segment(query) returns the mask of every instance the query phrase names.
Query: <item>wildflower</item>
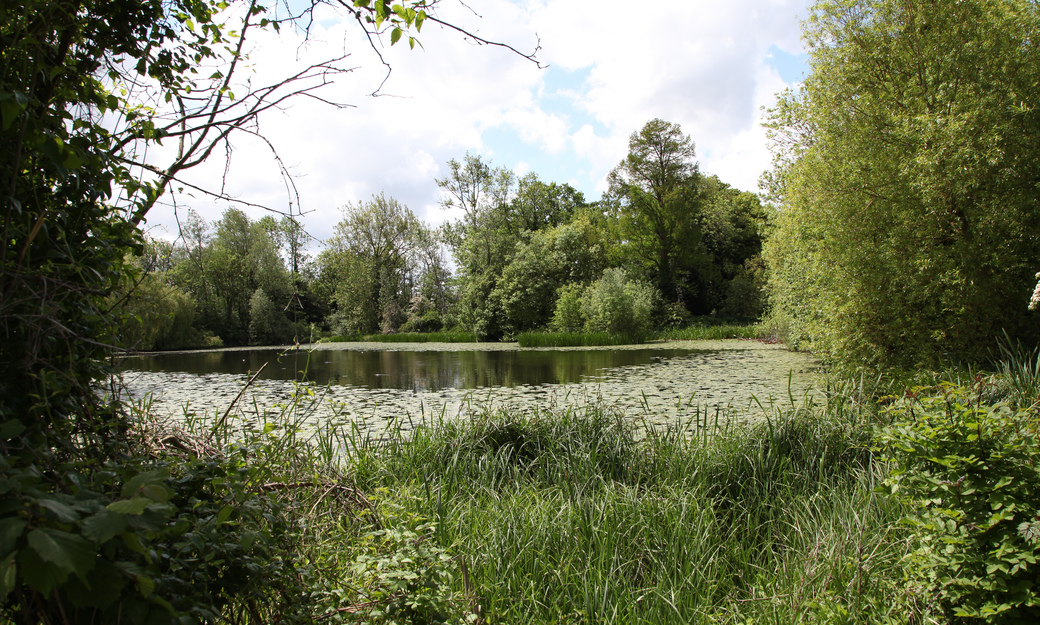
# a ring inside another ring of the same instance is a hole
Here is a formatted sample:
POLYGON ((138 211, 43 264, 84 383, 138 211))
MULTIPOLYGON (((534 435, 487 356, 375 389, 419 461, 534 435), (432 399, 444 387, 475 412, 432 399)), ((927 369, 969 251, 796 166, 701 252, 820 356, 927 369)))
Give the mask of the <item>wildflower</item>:
POLYGON ((1036 310, 1040 309, 1040 271, 1036 275, 1038 282, 1030 300, 1029 306, 1029 310, 1036 310))

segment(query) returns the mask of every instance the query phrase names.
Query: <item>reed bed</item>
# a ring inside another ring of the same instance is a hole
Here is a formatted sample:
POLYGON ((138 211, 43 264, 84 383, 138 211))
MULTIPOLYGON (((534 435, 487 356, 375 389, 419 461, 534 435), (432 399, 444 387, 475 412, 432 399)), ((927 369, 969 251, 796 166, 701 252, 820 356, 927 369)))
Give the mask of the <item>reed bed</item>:
POLYGON ((663 331, 659 333, 658 338, 665 340, 712 340, 735 339, 764 339, 768 338, 768 332, 763 324, 721 324, 717 325, 695 324, 688 327, 663 331))
POLYGON ((564 347, 587 346, 605 346, 638 344, 647 342, 647 335, 640 333, 575 332, 523 332, 517 338, 520 347, 564 347))
POLYGON ((371 342, 394 343, 428 343, 432 342, 445 343, 456 343, 477 342, 476 334, 464 331, 443 331, 441 332, 415 333, 403 333, 337 336, 325 338, 320 342, 371 342))
POLYGON ((474 410, 465 418, 427 417, 416 422, 404 419, 377 436, 364 435, 348 422, 306 426, 306 401, 296 401, 277 416, 238 411, 220 427, 197 418, 186 426, 231 446, 233 438, 250 439, 254 462, 264 465, 265 485, 291 498, 300 524, 297 552, 310 581, 312 616, 325 622, 724 623, 770 622, 901 621, 922 611, 901 580, 910 536, 897 522, 906 512, 896 499, 877 494, 886 469, 870 450, 871 416, 849 398, 833 396, 824 404, 806 404, 788 411, 765 407, 762 421, 750 428, 695 406, 669 428, 652 428, 641 418, 594 405, 547 411, 474 410))

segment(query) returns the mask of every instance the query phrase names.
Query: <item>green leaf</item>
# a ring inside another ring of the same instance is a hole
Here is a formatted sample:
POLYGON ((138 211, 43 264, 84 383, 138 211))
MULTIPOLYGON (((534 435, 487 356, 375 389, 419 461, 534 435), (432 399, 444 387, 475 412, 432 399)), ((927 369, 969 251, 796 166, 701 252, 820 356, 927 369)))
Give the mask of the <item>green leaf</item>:
POLYGON ((223 524, 230 516, 234 510, 232 506, 224 506, 219 512, 216 519, 216 524, 223 524))
POLYGON ((53 564, 66 574, 74 573, 82 579, 93 568, 96 552, 94 546, 83 537, 59 530, 50 528, 37 528, 28 533, 27 539, 29 547, 44 561, 53 564))
POLYGON ((0 425, 0 440, 10 440, 20 435, 25 429, 24 424, 17 420, 9 420, 0 425))
POLYGON ((141 575, 135 576, 135 585, 143 597, 149 597, 155 589, 155 581, 147 576, 141 575))
POLYGON ((6 597, 14 588, 17 582, 17 573, 16 552, 13 551, 0 561, 0 598, 6 597))
POLYGON ((400 39, 402 35, 402 30, 396 26, 391 32, 391 36, 390 37, 391 41, 391 45, 396 44, 400 39))
POLYGON ((138 495, 138 491, 147 486, 160 485, 169 477, 169 471, 164 469, 159 469, 141 473, 135 476, 128 482, 124 486, 122 490, 122 497, 129 498, 138 495))
POLYGON ((0 553, 7 553, 15 549, 18 538, 20 538, 27 524, 25 520, 9 517, 0 520, 0 553))
POLYGON ((52 499, 41 499, 37 501, 41 507, 53 513, 61 523, 73 523, 80 519, 80 515, 70 506, 62 502, 52 499))
POLYGON ((23 95, 19 93, 8 92, 0 95, 0 120, 3 130, 8 130, 16 118, 23 113, 27 105, 27 101, 23 95))
POLYGON ((110 511, 123 515, 141 515, 145 510, 154 501, 146 497, 133 497, 135 498, 120 500, 112 503, 105 507, 110 511))
POLYGON ((109 508, 101 511, 85 519, 81 525, 83 535, 96 543, 100 545, 126 530, 126 516, 109 508))
POLYGON ((18 554, 18 567, 21 578, 28 586, 44 595, 49 595, 53 589, 66 581, 69 573, 44 560, 32 549, 23 549, 18 554))

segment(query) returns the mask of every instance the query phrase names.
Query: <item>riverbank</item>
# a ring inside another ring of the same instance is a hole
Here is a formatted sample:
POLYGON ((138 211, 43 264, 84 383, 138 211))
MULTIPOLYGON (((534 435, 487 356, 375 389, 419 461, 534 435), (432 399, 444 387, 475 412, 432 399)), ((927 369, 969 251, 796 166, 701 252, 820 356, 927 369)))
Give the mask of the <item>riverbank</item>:
MULTIPOLYGON (((1034 615, 1023 602, 1036 595, 1007 590, 1033 574, 1009 562, 1038 556, 1032 524, 1040 497, 1034 494, 1038 383, 1027 367, 1005 367, 1002 375, 920 380, 915 387, 842 385, 816 401, 771 409, 769 418, 752 423, 698 413, 683 421, 639 431, 618 410, 599 404, 555 410, 481 410, 464 419, 435 420, 413 430, 390 428, 377 440, 354 428, 306 428, 290 409, 259 424, 233 416, 219 425, 201 418, 188 423, 184 441, 204 438, 245 452, 262 478, 255 486, 287 507, 292 539, 287 552, 307 586, 307 606, 291 605, 317 620, 377 623, 573 623, 606 622, 671 623, 846 622, 947 623, 957 614, 992 612, 986 623, 1034 615), (984 469, 972 469, 972 483, 954 496, 927 488, 957 482, 969 446, 984 469), (1001 488, 1011 509, 1000 518, 976 506, 1001 488)), ((266 618, 291 607, 271 599, 266 618)))

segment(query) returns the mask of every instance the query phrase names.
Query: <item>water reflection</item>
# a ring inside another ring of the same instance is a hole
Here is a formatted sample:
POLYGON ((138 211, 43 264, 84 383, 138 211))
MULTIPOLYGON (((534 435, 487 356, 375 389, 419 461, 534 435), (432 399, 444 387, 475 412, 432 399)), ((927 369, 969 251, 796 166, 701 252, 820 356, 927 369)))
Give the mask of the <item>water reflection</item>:
POLYGON ((696 353, 711 353, 706 350, 678 349, 638 349, 546 351, 527 350, 467 351, 346 350, 306 352, 259 349, 258 350, 159 354, 129 358, 123 363, 126 369, 151 372, 176 372, 200 375, 215 373, 241 375, 257 371, 267 363, 259 379, 272 380, 307 380, 322 385, 329 384, 420 392, 532 385, 585 383, 604 380, 610 370, 622 367, 642 366, 696 353))
POLYGON ((605 348, 523 350, 508 344, 419 345, 353 344, 323 345, 312 351, 283 351, 271 349, 232 349, 219 351, 172 353, 127 358, 123 363, 125 388, 133 399, 151 401, 152 410, 178 417, 189 410, 204 415, 222 414, 262 364, 267 366, 237 404, 237 409, 249 413, 272 410, 277 414, 300 389, 299 380, 311 394, 303 405, 314 422, 349 420, 369 431, 378 431, 387 423, 399 423, 426 415, 463 415, 481 406, 510 407, 520 410, 554 408, 597 402, 649 423, 671 423, 692 406, 736 408, 744 418, 760 418, 761 410, 748 412, 748 407, 799 399, 813 387, 815 362, 805 354, 755 342, 727 341, 666 343, 605 348))

